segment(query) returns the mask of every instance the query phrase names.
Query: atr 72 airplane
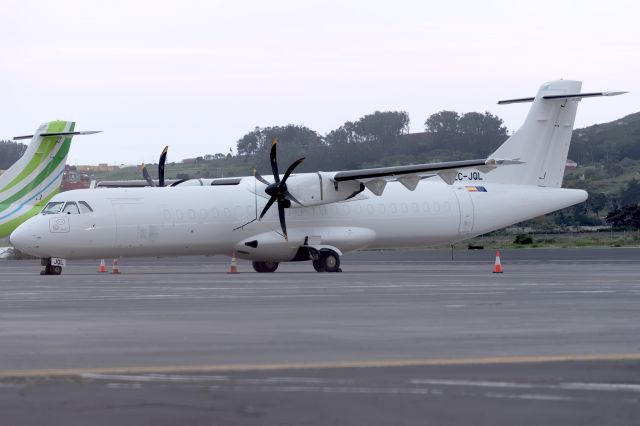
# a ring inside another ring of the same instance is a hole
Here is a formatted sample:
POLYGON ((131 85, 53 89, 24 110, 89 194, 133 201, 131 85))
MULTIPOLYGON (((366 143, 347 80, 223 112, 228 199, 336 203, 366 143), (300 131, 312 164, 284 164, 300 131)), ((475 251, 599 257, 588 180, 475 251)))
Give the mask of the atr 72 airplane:
POLYGON ((58 193, 73 135, 93 134, 98 132, 92 131, 84 132, 74 131, 75 123, 64 121, 53 121, 41 125, 33 135, 14 137, 14 140, 32 139, 30 143, 22 157, 0 176, 0 238, 6 237, 22 223, 33 216, 38 214, 51 198, 58 193))
POLYGON ((588 97, 617 95, 624 92, 580 93, 581 81, 558 80, 542 85, 535 97, 509 100, 499 103, 533 102, 523 126, 486 159, 345 171, 292 174, 301 159, 291 164, 282 177, 278 172, 275 140, 270 155, 273 176, 271 182, 256 173, 250 177, 215 179, 204 185, 199 181, 189 181, 176 187, 91 189, 65 192, 54 197, 42 212, 17 228, 10 237, 11 243, 23 251, 45 259, 45 274, 59 274, 66 259, 130 256, 163 256, 237 253, 237 257, 252 260, 256 272, 274 272, 280 262, 311 260, 317 272, 340 272, 340 256, 345 252, 367 248, 386 248, 419 246, 457 242, 585 201, 588 194, 582 190, 561 188, 578 101, 588 97))

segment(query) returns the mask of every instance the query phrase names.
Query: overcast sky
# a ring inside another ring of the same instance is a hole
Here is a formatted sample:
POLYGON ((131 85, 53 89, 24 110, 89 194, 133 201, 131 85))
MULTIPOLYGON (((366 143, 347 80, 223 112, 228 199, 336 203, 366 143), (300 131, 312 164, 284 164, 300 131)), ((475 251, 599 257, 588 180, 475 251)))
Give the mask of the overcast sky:
POLYGON ((0 139, 33 132, 40 123, 54 119, 76 120, 78 130, 104 130, 102 134, 74 139, 69 159, 70 164, 121 163, 131 164, 156 161, 163 146, 169 144, 169 161, 226 151, 255 126, 300 124, 324 134, 375 110, 404 110, 410 114, 412 131, 421 131, 428 115, 443 110, 491 112, 503 118, 511 131, 523 121, 528 105, 496 106, 496 100, 534 95, 541 83, 558 78, 583 80, 583 91, 627 90, 633 93, 618 97, 582 101, 576 123, 578 127, 614 120, 640 110, 640 7, 638 1, 441 1, 274 1, 118 1, 65 0, 49 1, 7 0, 2 2, 0 32, 0 139))

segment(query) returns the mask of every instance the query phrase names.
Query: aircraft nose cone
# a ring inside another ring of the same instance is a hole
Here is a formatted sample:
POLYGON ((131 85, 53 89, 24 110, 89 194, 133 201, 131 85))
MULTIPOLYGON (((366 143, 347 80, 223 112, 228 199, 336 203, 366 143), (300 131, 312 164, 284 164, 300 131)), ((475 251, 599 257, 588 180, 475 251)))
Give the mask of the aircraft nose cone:
POLYGON ((28 253, 34 248, 36 240, 36 236, 34 234, 32 225, 28 223, 23 223, 14 230, 11 234, 9 238, 10 244, 19 250, 28 253))

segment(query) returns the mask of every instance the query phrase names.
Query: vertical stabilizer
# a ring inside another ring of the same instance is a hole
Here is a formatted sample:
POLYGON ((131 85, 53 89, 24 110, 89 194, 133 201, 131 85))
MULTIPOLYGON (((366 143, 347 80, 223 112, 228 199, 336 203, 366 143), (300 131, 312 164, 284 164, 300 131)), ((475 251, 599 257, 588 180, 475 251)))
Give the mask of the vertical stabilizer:
MULTIPOLYGON (((486 175, 485 180, 494 182, 554 187, 561 187, 578 104, 581 98, 576 94, 580 93, 582 83, 578 81, 559 80, 546 83, 541 86, 535 98, 523 125, 488 158, 493 159, 517 159, 524 162, 523 164, 499 168, 486 175), (563 95, 572 95, 564 98, 563 95)), ((530 97, 502 103, 531 101, 530 97)))
POLYGON ((41 210, 42 206, 59 190, 73 134, 64 134, 74 132, 75 123, 66 121, 53 121, 41 125, 33 136, 23 156, 0 176, 0 238, 7 235, 21 223, 41 210))

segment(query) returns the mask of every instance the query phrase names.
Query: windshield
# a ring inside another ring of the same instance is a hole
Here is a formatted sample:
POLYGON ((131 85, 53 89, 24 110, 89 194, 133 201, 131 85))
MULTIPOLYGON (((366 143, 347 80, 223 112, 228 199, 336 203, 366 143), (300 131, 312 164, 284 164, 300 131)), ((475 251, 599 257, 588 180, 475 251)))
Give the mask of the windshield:
POLYGON ((60 213, 61 210, 64 204, 64 202, 49 202, 45 207, 42 212, 42 214, 55 214, 60 213))
POLYGON ((74 202, 67 202, 63 210, 63 213, 72 214, 80 214, 77 204, 74 202))
POLYGON ((93 210, 86 201, 79 201, 79 205, 80 207, 81 213, 89 213, 93 212, 93 210))

